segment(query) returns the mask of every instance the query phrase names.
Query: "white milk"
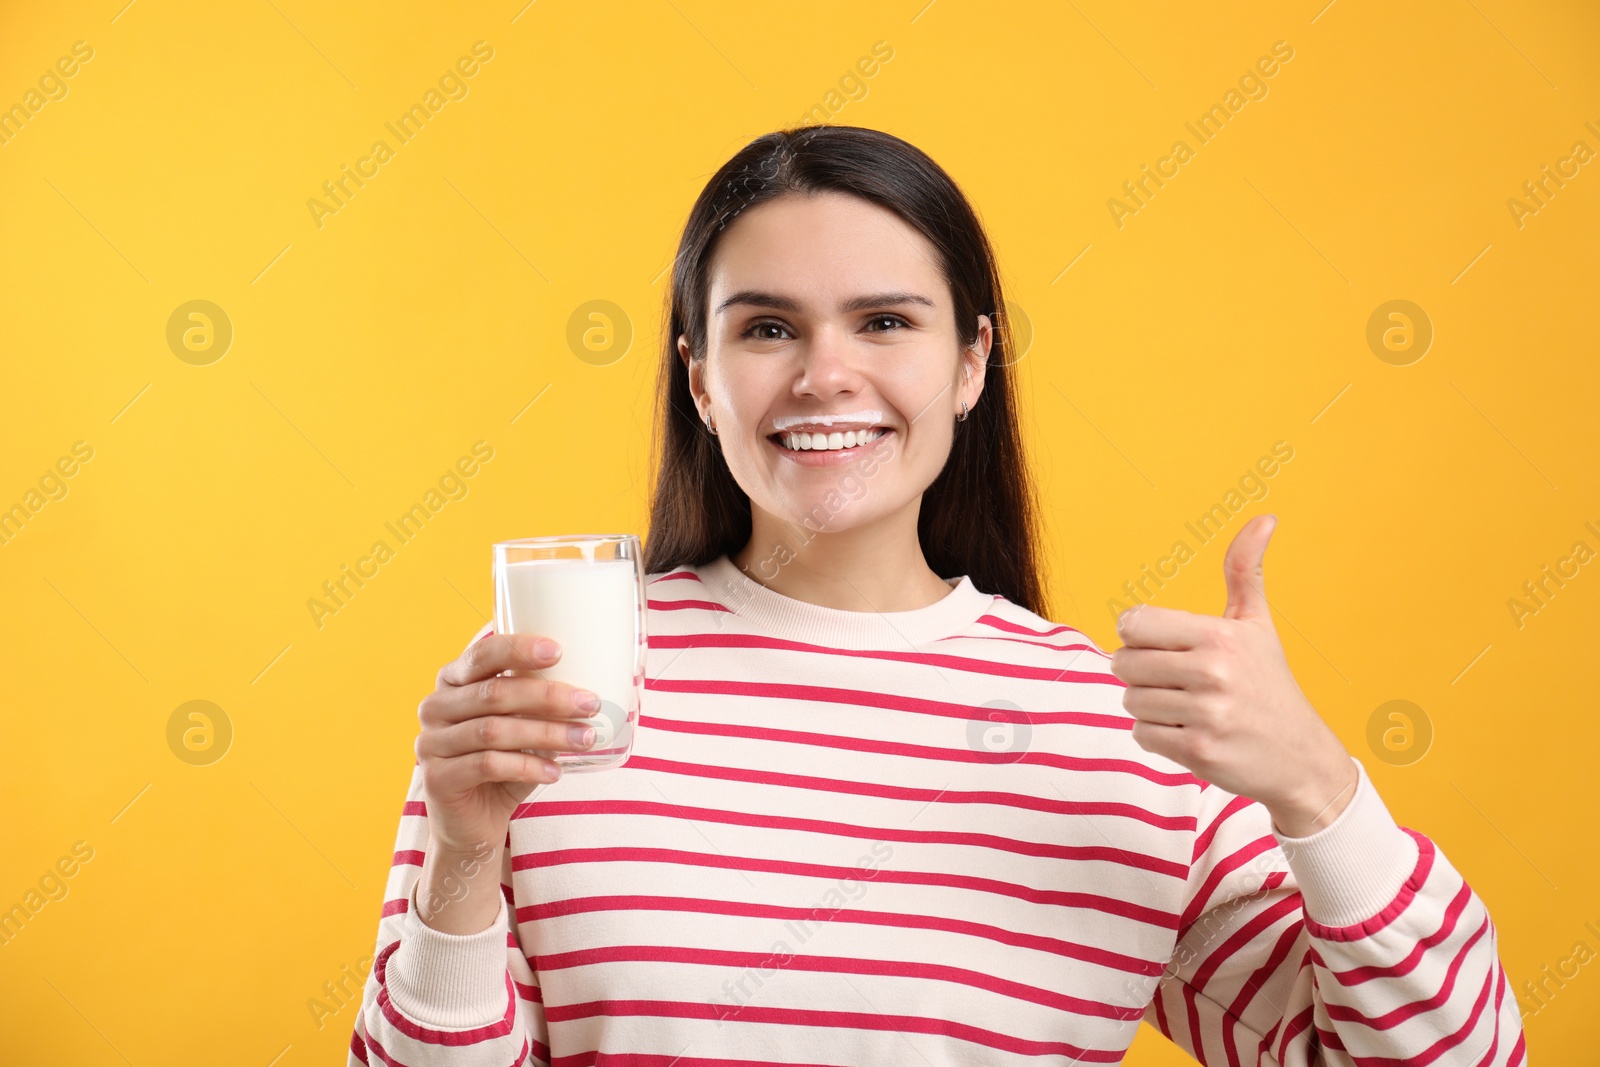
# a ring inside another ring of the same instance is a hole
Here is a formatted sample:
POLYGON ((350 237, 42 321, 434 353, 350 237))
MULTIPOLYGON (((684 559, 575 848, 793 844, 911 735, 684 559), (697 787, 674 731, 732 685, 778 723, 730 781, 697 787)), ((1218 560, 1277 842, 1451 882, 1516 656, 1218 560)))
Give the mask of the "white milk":
POLYGON ((589 718, 597 733, 596 743, 583 753, 562 752, 560 762, 630 740, 624 728, 636 713, 635 675, 642 649, 635 561, 629 560, 586 561, 560 559, 514 561, 503 565, 503 586, 496 591, 497 633, 535 633, 557 641, 562 655, 554 665, 540 670, 543 677, 591 690, 607 703, 589 718))

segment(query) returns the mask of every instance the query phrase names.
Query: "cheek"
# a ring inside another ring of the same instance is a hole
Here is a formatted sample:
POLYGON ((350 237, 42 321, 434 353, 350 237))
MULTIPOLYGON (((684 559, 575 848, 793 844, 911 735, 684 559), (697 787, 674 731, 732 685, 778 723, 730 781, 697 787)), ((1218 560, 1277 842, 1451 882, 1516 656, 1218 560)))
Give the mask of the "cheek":
POLYGON ((951 400, 951 391, 934 390, 905 402, 906 439, 903 443, 908 460, 920 466, 930 463, 942 465, 953 441, 954 420, 945 407, 951 400))
POLYGON ((720 429, 725 420, 730 427, 740 427, 742 432, 757 434, 763 418, 782 400, 784 384, 775 373, 776 369, 770 362, 743 358, 734 353, 713 363, 714 370, 706 376, 705 382, 720 429))

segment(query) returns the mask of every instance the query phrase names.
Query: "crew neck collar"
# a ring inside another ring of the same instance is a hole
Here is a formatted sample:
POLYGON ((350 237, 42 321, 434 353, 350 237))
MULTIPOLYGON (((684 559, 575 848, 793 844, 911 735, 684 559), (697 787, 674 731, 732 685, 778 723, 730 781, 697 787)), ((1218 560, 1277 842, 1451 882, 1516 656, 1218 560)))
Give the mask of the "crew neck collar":
POLYGON ((937 602, 921 608, 895 612, 855 611, 821 606, 776 593, 739 569, 726 554, 695 568, 710 597, 754 628, 777 637, 842 648, 898 648, 921 645, 958 634, 991 608, 996 597, 978 590, 968 576, 943 579, 952 590, 937 602))

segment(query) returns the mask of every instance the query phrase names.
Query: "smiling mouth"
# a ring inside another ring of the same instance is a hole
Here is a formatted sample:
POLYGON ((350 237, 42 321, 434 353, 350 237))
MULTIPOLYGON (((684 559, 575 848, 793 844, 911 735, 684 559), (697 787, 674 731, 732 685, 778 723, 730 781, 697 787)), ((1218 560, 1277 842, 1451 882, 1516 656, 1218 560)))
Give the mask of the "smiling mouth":
POLYGON ((791 451, 841 451, 870 443, 893 431, 883 426, 864 430, 817 432, 794 431, 769 435, 767 439, 779 447, 791 451))

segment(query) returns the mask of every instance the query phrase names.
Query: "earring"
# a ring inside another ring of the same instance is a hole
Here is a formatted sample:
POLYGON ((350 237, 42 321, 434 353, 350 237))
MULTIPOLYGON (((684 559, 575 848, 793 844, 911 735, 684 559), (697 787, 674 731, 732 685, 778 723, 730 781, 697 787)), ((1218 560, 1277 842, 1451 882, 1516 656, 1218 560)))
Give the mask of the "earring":
POLYGON ((717 435, 717 431, 714 423, 714 419, 708 411, 704 419, 706 425, 709 432, 713 435, 717 435))
POLYGON ((968 416, 968 404, 963 400, 961 413, 955 418, 958 423, 966 420, 968 416))

